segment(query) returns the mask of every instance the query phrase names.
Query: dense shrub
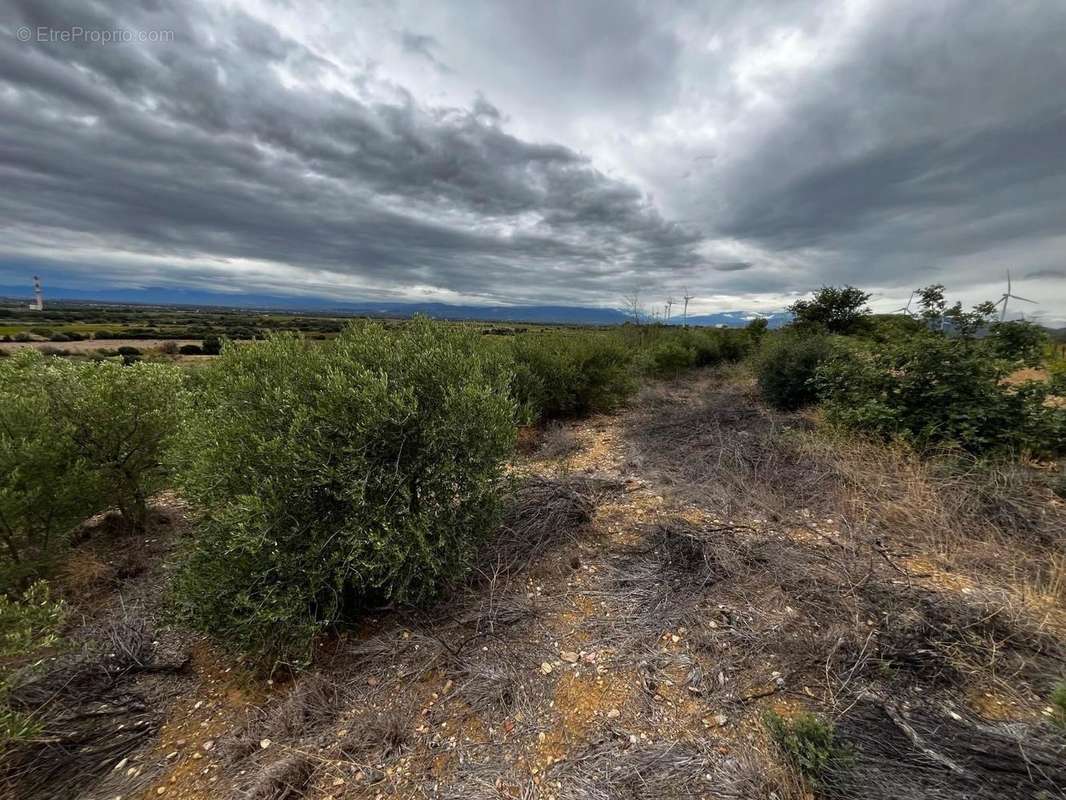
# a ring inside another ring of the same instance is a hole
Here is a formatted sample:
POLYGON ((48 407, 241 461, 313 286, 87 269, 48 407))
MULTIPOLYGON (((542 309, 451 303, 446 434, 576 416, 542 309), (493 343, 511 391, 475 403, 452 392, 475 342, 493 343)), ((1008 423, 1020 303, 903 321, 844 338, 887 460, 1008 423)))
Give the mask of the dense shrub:
POLYGON ((1011 321, 1009 322, 995 322, 990 326, 987 344, 997 357, 1013 361, 1018 361, 1031 366, 1036 366, 1041 362, 1045 345, 1049 339, 1046 332, 1041 328, 1026 321, 1011 321))
POLYGON ((636 389, 632 351, 619 339, 608 334, 594 333, 569 334, 559 333, 517 335, 511 342, 510 352, 514 371, 512 390, 523 416, 531 421, 609 411, 621 406, 636 389))
POLYGON ((0 541, 4 554, 0 561, 0 592, 15 590, 32 578, 44 573, 64 547, 71 528, 94 511, 96 496, 94 476, 76 444, 72 419, 58 412, 53 399, 57 375, 50 367, 50 360, 33 350, 25 349, 0 362, 0 541))
POLYGON ((677 377, 682 372, 696 366, 697 353, 695 348, 687 345, 677 337, 663 338, 652 347, 649 356, 651 374, 661 377, 677 377))
POLYGON ((1038 454, 1054 454, 1066 447, 1066 410, 1046 401, 1056 385, 1033 382, 1012 386, 1003 380, 1018 364, 997 358, 984 341, 958 336, 951 337, 928 331, 866 352, 831 359, 818 371, 817 386, 825 401, 826 418, 850 428, 868 431, 884 437, 901 437, 920 447, 952 443, 977 454, 998 449, 1025 450, 1038 454))
POLYGON ((199 345, 187 344, 180 347, 178 351, 181 355, 203 355, 203 350, 199 345))
POLYGON ((403 602, 424 600, 464 573, 479 542, 496 522, 503 463, 514 444, 514 410, 505 360, 482 348, 477 334, 419 319, 394 332, 370 323, 353 326, 332 342, 314 345, 285 334, 254 344, 224 347, 219 361, 202 369, 175 455, 180 485, 203 517, 176 584, 178 605, 190 621, 246 651, 300 660, 307 656, 312 635, 370 598, 403 602))
POLYGON ((821 332, 844 335, 860 333, 870 328, 870 309, 865 305, 871 295, 851 286, 838 287, 824 286, 816 292, 811 300, 800 300, 788 308, 794 317, 792 326, 810 332, 821 332))
POLYGON ((768 330, 768 322, 767 318, 757 317, 750 320, 745 327, 748 334, 756 341, 761 340, 768 330))
POLYGON ((749 356, 752 352, 755 341, 745 329, 737 328, 718 328, 713 331, 717 338, 719 351, 722 361, 730 363, 737 362, 749 356))
POLYGON ((212 335, 204 337, 202 344, 202 352, 206 355, 217 355, 221 352, 222 346, 221 339, 217 336, 212 335))
POLYGON ((178 400, 183 381, 183 373, 171 365, 139 363, 127 367, 108 361, 75 362, 56 360, 51 366, 57 377, 52 389, 52 402, 62 416, 69 420, 79 455, 90 465, 94 478, 98 503, 106 507, 117 507, 131 530, 143 530, 147 519, 147 500, 163 487, 166 474, 163 465, 163 453, 178 426, 179 412, 178 400))
POLYGON ((732 331, 721 329, 695 328, 684 328, 671 333, 686 347, 693 351, 694 359, 691 366, 698 367, 714 366, 724 361, 735 361, 742 357, 742 350, 737 346, 740 338, 732 337, 732 331))
POLYGON ((791 332, 774 334, 765 338, 757 358, 755 367, 759 387, 763 397, 767 403, 779 409, 794 410, 814 402, 819 397, 814 380, 819 367, 833 352, 832 340, 827 336, 819 334, 807 335, 791 332))
POLYGON ((0 364, 0 545, 7 551, 0 570, 0 590, 20 585, 29 579, 44 573, 65 547, 71 528, 86 517, 109 506, 118 506, 132 527, 142 526, 146 515, 146 498, 162 486, 161 452, 168 435, 174 430, 181 374, 164 365, 139 365, 127 368, 112 362, 75 362, 51 358, 27 349, 0 364))

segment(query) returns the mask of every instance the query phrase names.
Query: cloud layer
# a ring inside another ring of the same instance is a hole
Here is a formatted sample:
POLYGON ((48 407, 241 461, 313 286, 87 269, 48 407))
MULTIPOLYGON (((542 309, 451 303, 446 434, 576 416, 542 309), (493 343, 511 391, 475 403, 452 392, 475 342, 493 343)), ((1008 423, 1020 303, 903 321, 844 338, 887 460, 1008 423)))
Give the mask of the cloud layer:
POLYGON ((577 3, 323 4, 20 0, 0 11, 0 283, 16 283, 30 269, 72 286, 180 286, 335 297, 613 305, 635 286, 651 300, 690 289, 700 310, 727 307, 772 308, 823 282, 851 282, 874 290, 886 308, 918 285, 941 281, 966 301, 998 294, 1007 266, 1049 322, 1066 318, 1066 85, 1066 6, 1057 1, 1002 4, 954 2, 577 3), (166 32, 165 41, 60 41, 54 32, 77 30, 166 32))

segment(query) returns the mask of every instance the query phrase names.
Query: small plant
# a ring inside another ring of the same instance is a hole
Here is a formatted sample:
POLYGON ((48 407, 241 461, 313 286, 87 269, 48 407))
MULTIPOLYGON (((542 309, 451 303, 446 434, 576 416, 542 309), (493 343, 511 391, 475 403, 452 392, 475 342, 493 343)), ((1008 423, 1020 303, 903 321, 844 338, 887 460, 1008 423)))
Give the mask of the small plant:
POLYGON ((58 629, 66 614, 65 604, 60 600, 52 600, 47 581, 38 580, 13 599, 5 594, 0 594, 0 657, 22 655, 36 649, 53 645, 58 638, 58 629))
POLYGON ((1066 679, 1058 683, 1053 691, 1050 699, 1055 711, 1056 722, 1066 729, 1066 679))
POLYGON ((823 787, 832 782, 834 775, 851 764, 853 758, 849 748, 837 741, 833 725, 809 713, 802 713, 787 719, 774 712, 768 712, 765 717, 765 723, 771 735, 785 756, 815 788, 823 787))
POLYGON ((18 745, 38 735, 41 731, 42 725, 31 716, 13 709, 6 705, 0 693, 0 756, 7 749, 18 745))

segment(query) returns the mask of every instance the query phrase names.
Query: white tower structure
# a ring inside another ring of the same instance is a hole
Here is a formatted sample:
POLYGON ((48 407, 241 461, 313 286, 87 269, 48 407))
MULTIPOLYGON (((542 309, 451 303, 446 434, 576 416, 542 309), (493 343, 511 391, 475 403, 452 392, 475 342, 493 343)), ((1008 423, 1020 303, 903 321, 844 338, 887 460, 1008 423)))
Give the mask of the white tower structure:
POLYGON ((28 306, 31 311, 43 311, 43 296, 39 277, 34 275, 34 302, 28 306))

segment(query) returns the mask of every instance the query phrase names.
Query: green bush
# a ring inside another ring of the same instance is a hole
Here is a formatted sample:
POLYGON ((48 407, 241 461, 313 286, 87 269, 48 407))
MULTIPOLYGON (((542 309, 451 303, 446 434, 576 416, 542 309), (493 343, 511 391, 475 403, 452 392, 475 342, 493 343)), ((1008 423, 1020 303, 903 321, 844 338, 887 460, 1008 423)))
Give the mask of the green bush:
POLYGON ((22 656, 36 649, 50 646, 57 641, 59 628, 66 614, 66 606, 62 601, 52 599, 47 581, 39 580, 30 585, 21 595, 9 596, 0 592, 0 657, 22 656))
POLYGON ((5 555, 0 561, 0 592, 13 590, 46 571, 65 546, 71 529, 96 509, 96 483, 90 467, 77 446, 72 419, 58 411, 54 402, 56 382, 61 378, 54 368, 54 361, 33 350, 25 349, 0 362, 0 543, 5 555))
POLYGON ((197 535, 176 580, 176 601, 185 618, 244 651, 299 661, 306 659, 314 633, 357 609, 366 599, 411 602, 427 599, 464 574, 479 543, 497 522, 499 481, 516 436, 506 360, 481 347, 477 334, 418 318, 393 333, 371 322, 351 327, 331 342, 311 344, 286 334, 253 344, 224 347, 218 361, 202 369, 174 456, 181 488, 202 513, 197 535))
POLYGON ((791 332, 784 332, 765 337, 755 364, 758 385, 765 401, 773 407, 785 410, 794 410, 814 402, 818 396, 815 377, 819 367, 833 352, 832 340, 828 336, 817 334, 807 335, 791 332))
POLYGON ((166 476, 163 461, 164 451, 177 428, 179 419, 179 397, 183 382, 183 373, 171 365, 140 363, 127 366, 105 361, 76 362, 55 360, 51 368, 58 378, 53 387, 52 401, 71 426, 78 454, 92 470, 99 505, 118 508, 130 530, 141 531, 146 526, 149 498, 163 488, 166 476))
POLYGON ((677 332, 677 336, 683 344, 694 352, 694 362, 692 366, 699 367, 705 367, 714 366, 724 361, 733 361, 738 360, 742 357, 743 353, 739 347, 739 337, 735 337, 733 331, 724 329, 686 328, 677 332))
POLYGON ((187 344, 181 346, 178 351, 182 355, 203 355, 203 350, 199 345, 187 344))
POLYGON ((45 573, 55 558, 63 552, 71 529, 85 518, 111 505, 118 506, 133 527, 142 526, 146 515, 145 499, 162 486, 161 454, 166 438, 175 429, 181 373, 163 365, 143 365, 127 368, 112 362, 72 362, 25 350, 0 364, 0 546, 7 552, 0 568, 0 589, 20 586, 30 579, 45 573))
POLYGON ((658 342, 652 348, 649 355, 650 365, 650 371, 655 375, 661 377, 677 377, 682 372, 696 366, 697 352, 694 347, 687 346, 677 338, 671 337, 658 342))
POLYGON ((201 348, 204 355, 217 355, 221 352, 222 346, 222 342, 218 336, 213 335, 204 337, 201 348))
POLYGON ((1043 350, 1049 338, 1043 329, 1026 321, 1012 321, 1010 322, 996 322, 991 325, 986 342, 996 357, 1019 362, 1031 366, 1038 366, 1043 358, 1043 350))
POLYGON ((816 382, 830 421, 887 438, 900 437, 919 447, 955 445, 977 454, 1002 449, 1052 455, 1066 448, 1066 410, 1045 402, 1055 386, 1036 382, 1012 386, 1002 380, 1017 364, 996 358, 983 340, 926 332, 868 351, 832 358, 821 367, 816 382))
POLYGON ((709 332, 716 336, 718 343, 718 349, 722 361, 730 363, 741 361, 751 353, 754 341, 746 329, 733 328, 723 329, 719 328, 709 332))
POLYGON ((865 305, 871 295, 851 286, 838 287, 824 286, 816 292, 811 300, 800 300, 788 308, 794 318, 791 325, 806 332, 851 335, 869 330, 871 325, 870 309, 865 305))
POLYGON ((632 352, 620 339, 604 333, 545 333, 518 335, 509 343, 514 372, 512 391, 524 418, 532 421, 610 411, 622 405, 636 389, 632 352))
POLYGON ((768 331, 768 322, 767 318, 757 317, 750 320, 745 327, 746 332, 756 341, 759 341, 768 331))
POLYGON ((790 719, 786 719, 773 712, 768 712, 765 717, 765 723, 772 737, 785 756, 815 788, 821 788, 830 783, 839 771, 848 767, 854 761, 851 750, 837 741, 833 726, 809 713, 802 713, 790 719))

